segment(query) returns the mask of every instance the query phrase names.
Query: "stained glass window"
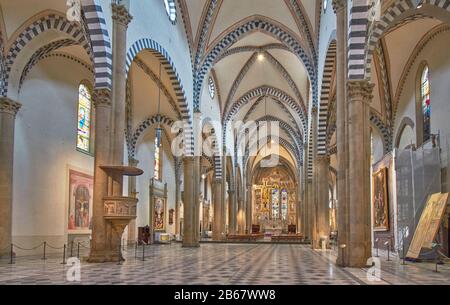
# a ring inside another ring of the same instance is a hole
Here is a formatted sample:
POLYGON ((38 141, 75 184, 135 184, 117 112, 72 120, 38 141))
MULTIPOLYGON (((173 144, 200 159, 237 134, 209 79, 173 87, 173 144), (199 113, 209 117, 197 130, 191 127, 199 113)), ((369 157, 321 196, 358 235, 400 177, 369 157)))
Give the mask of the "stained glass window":
POLYGON ((272 219, 275 220, 279 219, 279 190, 275 188, 272 191, 272 219))
POLYGON ((281 193, 281 216, 283 221, 285 221, 287 220, 288 208, 288 193, 284 188, 281 193))
POLYGON ((423 142, 429 141, 431 134, 431 128, 430 119, 431 115, 430 92, 430 85, 429 70, 428 66, 425 66, 422 72, 420 88, 421 99, 421 103, 423 119, 423 142))
POLYGON ((80 84, 79 88, 78 107, 77 130, 77 149, 89 153, 91 152, 91 147, 90 143, 91 139, 91 125, 92 103, 92 99, 90 91, 88 87, 84 84, 80 84))
POLYGON ((161 161, 162 153, 161 132, 161 131, 160 127, 159 129, 158 127, 155 139, 154 162, 154 179, 157 180, 162 180, 161 170, 162 168, 162 159, 161 161))

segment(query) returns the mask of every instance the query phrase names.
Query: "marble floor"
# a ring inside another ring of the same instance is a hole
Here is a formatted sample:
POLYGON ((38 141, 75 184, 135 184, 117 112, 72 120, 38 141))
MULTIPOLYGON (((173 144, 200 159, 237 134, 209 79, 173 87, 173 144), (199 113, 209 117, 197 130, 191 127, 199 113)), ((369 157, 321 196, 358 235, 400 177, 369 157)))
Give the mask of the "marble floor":
POLYGON ((438 273, 434 272, 435 265, 427 263, 408 263, 405 267, 395 258, 388 262, 386 257, 381 256, 381 277, 379 281, 371 281, 367 276, 367 269, 339 268, 335 266, 335 255, 333 251, 314 251, 305 245, 261 244, 202 244, 199 249, 182 248, 180 244, 174 243, 170 245, 156 245, 145 247, 145 261, 142 260, 142 250, 140 247, 135 258, 135 248, 131 247, 125 251, 127 259, 121 266, 117 263, 97 264, 88 264, 81 261, 80 282, 71 282, 66 279, 70 266, 62 265, 62 255, 51 255, 46 261, 38 257, 17 257, 15 264, 10 264, 8 259, 0 260, 0 285, 17 284, 85 284, 192 284, 241 285, 255 284, 268 285, 285 284, 289 285, 328 284, 342 285, 381 284, 450 284, 450 265, 440 265, 438 273))

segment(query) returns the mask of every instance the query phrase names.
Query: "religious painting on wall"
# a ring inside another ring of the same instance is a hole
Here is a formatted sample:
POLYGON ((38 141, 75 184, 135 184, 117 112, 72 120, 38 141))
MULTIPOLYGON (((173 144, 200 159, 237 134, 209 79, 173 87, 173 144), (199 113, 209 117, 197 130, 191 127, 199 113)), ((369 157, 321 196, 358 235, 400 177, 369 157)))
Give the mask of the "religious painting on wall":
POLYGON ((154 231, 164 231, 165 229, 165 200, 161 198, 155 196, 154 201, 154 207, 153 211, 154 211, 153 223, 153 227, 154 231))
POLYGON ((383 168, 373 174, 373 190, 372 188, 373 193, 372 197, 373 215, 374 231, 389 231, 389 207, 387 177, 387 168, 383 168))
POLYGON ((68 231, 71 233, 87 232, 91 229, 93 198, 93 176, 80 172, 71 169, 69 172, 69 199, 68 222, 68 231))

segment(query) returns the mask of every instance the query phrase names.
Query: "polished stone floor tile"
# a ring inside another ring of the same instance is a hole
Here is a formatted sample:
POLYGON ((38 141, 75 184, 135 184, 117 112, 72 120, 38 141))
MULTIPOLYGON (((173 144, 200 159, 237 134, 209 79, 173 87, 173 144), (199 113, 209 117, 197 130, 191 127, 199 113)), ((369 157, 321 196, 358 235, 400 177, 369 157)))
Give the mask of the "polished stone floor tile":
POLYGON ((125 263, 89 264, 81 261, 81 282, 73 282, 66 280, 70 266, 62 265, 62 255, 52 255, 46 261, 38 257, 17 257, 15 264, 9 264, 7 260, 0 260, 0 284, 34 284, 39 285, 64 284, 73 284, 90 285, 95 284, 130 285, 143 284, 158 285, 162 284, 173 285, 179 284, 198 285, 210 284, 223 285, 317 285, 406 284, 450 284, 450 265, 439 266, 440 273, 433 272, 435 265, 428 263, 401 265, 400 261, 396 258, 388 262, 384 256, 380 257, 381 265, 381 277, 379 281, 372 281, 367 277, 368 269, 338 268, 335 264, 335 253, 331 251, 314 251, 305 245, 261 244, 202 244, 200 248, 184 248, 175 243, 170 245, 158 245, 148 246, 145 251, 145 261, 142 260, 142 249, 138 248, 137 259, 135 255, 135 250, 132 246, 124 252, 127 259, 125 263))

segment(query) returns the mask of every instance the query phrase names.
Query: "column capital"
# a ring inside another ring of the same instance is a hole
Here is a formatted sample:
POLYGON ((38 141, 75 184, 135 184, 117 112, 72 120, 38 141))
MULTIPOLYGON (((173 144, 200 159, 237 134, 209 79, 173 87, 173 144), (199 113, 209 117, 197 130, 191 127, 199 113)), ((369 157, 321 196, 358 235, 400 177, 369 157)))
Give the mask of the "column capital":
POLYGON ((0 100, 0 113, 6 113, 15 116, 22 106, 22 104, 18 102, 12 100, 6 97, 1 97, 0 100))
POLYGON ((112 6, 112 19, 127 27, 133 18, 130 14, 127 8, 123 5, 121 5, 113 3, 112 6))
POLYGON ((328 163, 329 163, 330 159, 328 155, 319 155, 317 156, 316 157, 316 161, 319 163, 323 163, 321 162, 328 163))
POLYGON ((332 3, 333 9, 335 13, 337 13, 347 8, 347 0, 333 0, 332 3))
POLYGON ((135 167, 139 164, 139 160, 137 160, 132 157, 131 156, 128 160, 129 165, 135 167))
POLYGON ((372 91, 373 93, 374 84, 371 83, 367 80, 352 80, 347 82, 347 84, 349 100, 357 100, 366 101, 370 102, 373 96, 372 91))
POLYGON ((111 91, 112 90, 104 88, 106 89, 95 89, 93 93, 94 101, 94 105, 96 108, 99 107, 109 107, 112 105, 111 98, 111 91))

